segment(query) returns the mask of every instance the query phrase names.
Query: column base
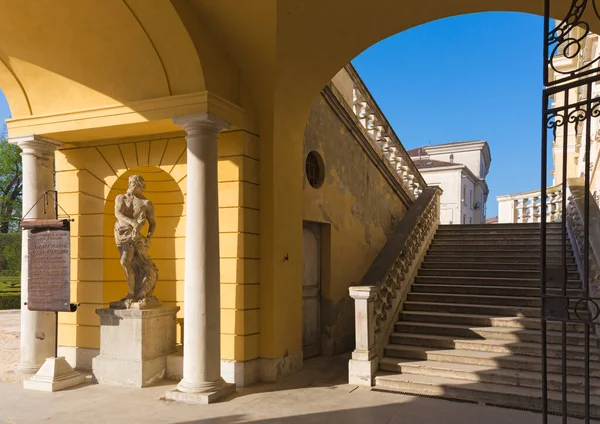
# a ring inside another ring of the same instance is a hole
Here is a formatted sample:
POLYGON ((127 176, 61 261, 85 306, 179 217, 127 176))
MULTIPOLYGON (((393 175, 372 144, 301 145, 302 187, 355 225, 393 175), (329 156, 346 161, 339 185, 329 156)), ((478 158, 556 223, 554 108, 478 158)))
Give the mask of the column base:
POLYGON ((15 374, 19 376, 21 378, 28 378, 32 376, 37 373, 43 364, 31 366, 32 365, 23 365, 19 364, 15 370, 15 374))
POLYGON ((235 392, 235 384, 224 383, 223 384, 214 389, 215 390, 200 392, 185 392, 178 389, 171 390, 166 393, 165 398, 168 400, 194 404, 208 404, 213 403, 235 392))
POLYGON ((369 387, 373 386, 374 379, 378 368, 378 360, 374 358, 370 360, 361 360, 349 359, 349 384, 352 384, 369 387))
POLYGON ((37 390, 50 392, 54 392, 85 383, 85 376, 73 370, 64 357, 58 357, 56 358, 48 358, 36 374, 31 379, 23 381, 23 388, 31 390, 37 390))

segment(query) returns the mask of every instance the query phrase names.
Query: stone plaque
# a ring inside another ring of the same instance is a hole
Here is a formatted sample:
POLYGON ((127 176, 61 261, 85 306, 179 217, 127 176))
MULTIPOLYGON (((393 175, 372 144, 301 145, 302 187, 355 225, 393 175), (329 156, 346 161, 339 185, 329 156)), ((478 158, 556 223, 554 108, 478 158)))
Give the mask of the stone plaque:
POLYGON ((48 228, 37 228, 28 232, 28 295, 27 306, 30 311, 71 311, 70 298, 70 233, 68 225, 66 229, 48 228))

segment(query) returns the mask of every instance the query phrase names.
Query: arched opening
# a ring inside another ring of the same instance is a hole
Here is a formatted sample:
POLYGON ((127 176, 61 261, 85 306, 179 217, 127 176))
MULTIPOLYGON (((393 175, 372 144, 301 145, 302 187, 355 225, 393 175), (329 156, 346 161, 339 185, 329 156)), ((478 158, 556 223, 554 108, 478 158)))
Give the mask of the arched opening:
MULTIPOLYGON (((163 304, 183 306, 183 272, 185 256, 185 229, 184 210, 184 196, 179 186, 172 176, 158 167, 148 166, 139 166, 128 170, 115 181, 106 197, 104 211, 104 269, 103 302, 107 304, 125 297, 127 289, 124 271, 119 262, 119 254, 114 241, 114 227, 116 220, 114 213, 116 195, 126 193, 129 176, 138 174, 144 178, 146 185, 144 196, 153 202, 156 214, 156 232, 152 239, 152 245, 149 252, 159 271, 158 281, 154 294, 163 304)), ((147 222, 142 232, 146 235, 148 227, 147 222)), ((181 342, 181 332, 178 332, 178 342, 181 342)), ((179 313, 179 318, 183 317, 182 309, 179 313)))

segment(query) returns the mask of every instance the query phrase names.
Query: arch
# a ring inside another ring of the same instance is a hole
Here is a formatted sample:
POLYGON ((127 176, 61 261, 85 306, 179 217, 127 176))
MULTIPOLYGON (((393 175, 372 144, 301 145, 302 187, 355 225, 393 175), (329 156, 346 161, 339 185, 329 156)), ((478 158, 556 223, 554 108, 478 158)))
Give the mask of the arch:
MULTIPOLYGON (((119 262, 119 254, 114 241, 114 226, 116 219, 114 215, 115 199, 118 194, 123 194, 127 191, 128 180, 131 175, 137 174, 143 177, 146 183, 145 196, 153 202, 155 208, 157 225, 150 250, 150 256, 157 266, 159 271, 159 276, 154 295, 165 305, 182 305, 183 299, 183 290, 185 247, 184 195, 179 186, 172 176, 158 167, 152 166, 137 166, 121 174, 112 186, 106 197, 104 209, 104 276, 103 299, 104 304, 121 299, 126 295, 127 288, 124 272, 119 262)), ((141 233, 146 234, 148 227, 147 222, 141 233)))
MULTIPOLYGON (((114 199, 117 194, 125 192, 129 175, 138 172, 148 180, 147 189, 148 196, 157 206, 157 240, 150 249, 150 255, 156 262, 159 269, 159 280, 155 292, 163 303, 182 306, 183 298, 183 285, 185 220, 186 166, 186 143, 184 137, 174 137, 60 150, 56 152, 56 186, 59 193, 59 203, 67 214, 74 218, 71 228, 71 276, 73 291, 80 306, 76 314, 61 314, 60 319, 59 339, 62 346, 75 346, 95 349, 99 347, 99 320, 94 309, 107 306, 110 301, 121 299, 126 288, 123 270, 120 266, 114 239, 114 199)), ((183 308, 179 313, 179 317, 183 317, 183 308)))
POLYGON ((0 12, 6 23, 0 30, 0 80, 15 117, 52 114, 75 110, 81 110, 148 99, 173 96, 207 90, 200 58, 187 30, 170 1, 159 1, 150 3, 133 0, 107 0, 102 2, 66 0, 59 7, 42 4, 33 0, 26 0, 18 5, 9 2, 0 5, 0 12))

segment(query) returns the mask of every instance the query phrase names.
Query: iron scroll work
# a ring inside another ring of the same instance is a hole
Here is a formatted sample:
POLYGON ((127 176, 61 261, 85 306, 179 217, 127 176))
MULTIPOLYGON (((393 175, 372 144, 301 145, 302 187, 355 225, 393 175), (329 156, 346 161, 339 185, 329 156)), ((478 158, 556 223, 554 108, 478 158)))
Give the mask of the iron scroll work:
POLYGON ((578 265, 582 296, 575 296, 571 290, 579 284, 568 271, 567 255, 571 253, 571 243, 576 244, 568 225, 567 201, 573 201, 574 194, 562 196, 562 215, 560 221, 560 235, 550 235, 547 219, 547 206, 545 201, 541 202, 540 302, 542 355, 542 403, 543 423, 547 424, 549 414, 560 414, 566 424, 568 416, 580 416, 587 423, 598 416, 590 406, 590 335, 595 329, 598 316, 600 299, 593 297, 594 293, 591 286, 590 259, 590 149, 592 138, 597 136, 592 133, 592 121, 600 117, 600 92, 596 83, 600 82, 600 54, 593 55, 586 41, 591 32, 590 25, 592 18, 595 29, 600 27, 600 0, 596 5, 597 0, 572 0, 566 16, 560 21, 549 18, 560 14, 551 7, 559 3, 564 6, 565 1, 545 0, 544 23, 544 90, 542 99, 541 198, 546 200, 548 191, 548 142, 555 143, 555 155, 562 155, 562 161, 555 161, 562 179, 553 183, 562 184, 567 194, 568 180, 567 170, 569 138, 574 136, 581 140, 580 150, 584 153, 582 175, 585 184, 580 194, 583 199, 581 218, 581 241, 576 247, 581 258, 578 265), (576 396, 567 392, 567 364, 570 360, 567 348, 567 328, 583 327, 583 410, 575 410, 569 402, 569 396, 576 396), (561 322, 560 351, 552 353, 553 357, 560 360, 562 401, 557 411, 556 403, 549 409, 548 322, 561 322))

